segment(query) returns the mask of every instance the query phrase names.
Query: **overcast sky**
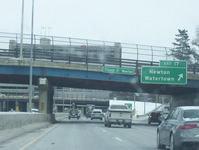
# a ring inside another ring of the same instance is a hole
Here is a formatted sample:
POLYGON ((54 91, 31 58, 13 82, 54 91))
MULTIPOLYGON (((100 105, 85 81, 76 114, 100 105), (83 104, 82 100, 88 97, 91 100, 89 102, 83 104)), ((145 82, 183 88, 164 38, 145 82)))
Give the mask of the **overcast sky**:
MULTIPOLYGON (((34 19, 34 34, 42 34, 60 36, 108 41, 112 41, 126 43, 160 46, 166 46, 171 47, 178 29, 184 29, 188 30, 188 33, 191 40, 195 38, 195 30, 197 25, 199 25, 199 0, 35 0, 34 19)), ((0 27, 0 32, 8 32, 21 33, 21 20, 22 0, 1 0, 0 11, 0 16, 1 20, 0 27)), ((24 33, 31 34, 31 10, 32 0, 25 0, 24 21, 24 33)))

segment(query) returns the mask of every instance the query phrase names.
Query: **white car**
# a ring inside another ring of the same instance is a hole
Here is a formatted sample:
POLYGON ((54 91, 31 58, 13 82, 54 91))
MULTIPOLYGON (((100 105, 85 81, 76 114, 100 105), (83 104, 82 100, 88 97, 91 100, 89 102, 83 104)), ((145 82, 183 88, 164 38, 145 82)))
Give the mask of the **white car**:
POLYGON ((91 120, 95 119, 99 119, 102 120, 103 118, 103 113, 101 109, 93 109, 92 113, 91 114, 91 120))
POLYGON ((39 113, 39 110, 34 108, 30 110, 32 111, 30 112, 35 113, 39 113))

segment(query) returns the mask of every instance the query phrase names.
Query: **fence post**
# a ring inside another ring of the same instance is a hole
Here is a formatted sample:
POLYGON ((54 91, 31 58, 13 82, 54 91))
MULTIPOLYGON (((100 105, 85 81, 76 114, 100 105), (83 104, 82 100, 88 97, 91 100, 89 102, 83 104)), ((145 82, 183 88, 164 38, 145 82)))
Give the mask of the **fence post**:
POLYGON ((20 49, 16 48, 14 49, 15 53, 14 56, 15 54, 15 58, 18 58, 19 56, 19 50, 20 49))
POLYGON ((86 65, 88 65, 88 48, 89 50, 88 44, 88 40, 86 39, 87 48, 86 51, 86 65))
POLYGON ((53 62, 54 58, 54 40, 52 35, 52 43, 51 56, 51 62, 53 62))
POLYGON ((135 74, 138 75, 139 73, 139 64, 137 59, 136 62, 136 67, 135 74))
POLYGON ((36 59, 36 55, 35 57, 37 48, 36 39, 36 35, 34 35, 34 41, 33 54, 33 59, 35 62, 36 59))
POLYGON ((139 54, 139 49, 137 44, 136 43, 137 53, 137 60, 139 59, 138 52, 139 54))
POLYGON ((194 64, 193 73, 196 74, 196 66, 194 64))
POLYGON ((104 54, 103 58, 104 57, 103 61, 104 59, 103 63, 103 66, 105 66, 106 60, 106 52, 105 41, 103 41, 104 51, 103 56, 104 54))
POLYGON ((69 42, 70 46, 69 51, 69 63, 71 63, 71 47, 72 49, 71 42, 71 38, 69 38, 69 42))
POLYGON ((152 58, 152 63, 153 61, 153 47, 151 46, 152 58))

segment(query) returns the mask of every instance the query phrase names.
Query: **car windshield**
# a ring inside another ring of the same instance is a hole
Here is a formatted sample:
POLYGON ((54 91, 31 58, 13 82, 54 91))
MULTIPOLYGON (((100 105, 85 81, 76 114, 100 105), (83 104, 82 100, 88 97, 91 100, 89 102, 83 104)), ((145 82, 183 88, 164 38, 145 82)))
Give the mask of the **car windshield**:
POLYGON ((109 108, 113 109, 127 109, 127 106, 123 105, 114 105, 109 108))
POLYGON ((99 111, 95 111, 92 113, 102 113, 99 111))
POLYGON ((160 116, 162 114, 159 112, 154 112, 150 114, 153 116, 160 116))
POLYGON ((199 119, 199 110, 185 110, 183 116, 185 119, 189 119, 187 118, 194 119, 199 119))

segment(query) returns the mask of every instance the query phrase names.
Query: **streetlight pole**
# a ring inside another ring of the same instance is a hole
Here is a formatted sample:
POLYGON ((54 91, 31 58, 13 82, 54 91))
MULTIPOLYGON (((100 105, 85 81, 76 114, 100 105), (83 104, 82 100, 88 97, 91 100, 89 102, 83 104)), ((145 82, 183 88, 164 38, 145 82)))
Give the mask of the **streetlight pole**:
POLYGON ((136 94, 134 92, 134 111, 135 109, 135 104, 136 94))
POLYGON ((19 56, 21 60, 23 57, 23 31, 24 17, 24 0, 22 0, 22 7, 21 20, 21 32, 20 45, 20 56, 19 56))
POLYGON ((33 72, 32 70, 33 66, 32 68, 33 62, 33 46, 34 48, 33 41, 33 32, 34 18, 34 0, 32 0, 32 11, 31 26, 31 44, 30 59, 30 68, 29 83, 29 111, 31 111, 32 107, 32 76, 33 72))

